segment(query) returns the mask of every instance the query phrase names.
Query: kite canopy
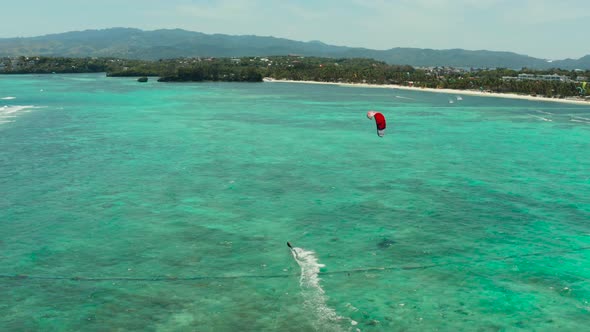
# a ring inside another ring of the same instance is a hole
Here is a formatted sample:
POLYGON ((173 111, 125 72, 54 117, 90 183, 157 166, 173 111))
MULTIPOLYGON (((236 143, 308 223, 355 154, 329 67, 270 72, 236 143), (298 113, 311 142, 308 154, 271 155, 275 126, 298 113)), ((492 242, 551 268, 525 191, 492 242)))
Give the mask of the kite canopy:
POLYGON ((582 82, 581 86, 579 86, 576 88, 580 94, 581 95, 582 95, 586 94, 587 90, 586 91, 587 82, 582 82))

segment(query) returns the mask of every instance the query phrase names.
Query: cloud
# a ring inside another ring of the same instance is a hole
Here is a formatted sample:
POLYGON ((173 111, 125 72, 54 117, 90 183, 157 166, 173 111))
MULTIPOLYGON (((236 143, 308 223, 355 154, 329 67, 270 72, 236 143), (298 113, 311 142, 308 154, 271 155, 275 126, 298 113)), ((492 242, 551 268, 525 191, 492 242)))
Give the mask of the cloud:
POLYGON ((124 6, 115 5, 115 0, 88 3, 84 6, 72 6, 70 0, 53 0, 50 5, 40 4, 42 11, 31 12, 29 6, 22 2, 9 2, 1 8, 10 14, 0 22, 0 36, 32 35, 117 26, 126 26, 146 29, 175 28, 211 33, 268 35, 298 40, 319 40, 331 44, 382 49, 397 47, 489 49, 514 51, 527 54, 557 58, 563 56, 578 57, 590 52, 590 46, 580 41, 579 34, 571 32, 585 29, 590 19, 590 1, 584 0, 337 0, 287 0, 283 1, 259 0, 127 0, 124 6), (30 24, 21 25, 24 16, 30 24))
POLYGON ((559 1, 559 2, 544 0, 529 0, 517 2, 512 6, 504 14, 507 20, 515 23, 528 24, 536 24, 551 23, 570 20, 576 20, 582 18, 590 18, 590 3, 583 1, 559 1))
POLYGON ((202 18, 222 20, 233 19, 246 15, 251 12, 252 8, 256 6, 257 2, 254 0, 225 0, 221 1, 211 2, 200 4, 184 4, 176 7, 176 15, 187 16, 195 18, 202 18))
MULTIPOLYGON (((197 4, 187 4, 176 6, 176 14, 183 16, 188 16, 194 18, 225 20, 237 20, 241 21, 254 20, 258 20, 262 23, 266 21, 272 21, 278 18, 292 20, 289 22, 298 21, 325 20, 330 11, 315 10, 313 5, 306 5, 289 2, 274 2, 258 0, 223 0, 197 4)), ((332 7, 331 11, 335 10, 332 7)))

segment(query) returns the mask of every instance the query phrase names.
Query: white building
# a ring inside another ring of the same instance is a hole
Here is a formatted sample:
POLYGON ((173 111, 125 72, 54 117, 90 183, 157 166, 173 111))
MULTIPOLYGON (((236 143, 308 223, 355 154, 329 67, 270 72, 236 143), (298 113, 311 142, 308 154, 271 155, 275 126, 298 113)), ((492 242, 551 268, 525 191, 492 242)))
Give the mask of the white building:
POLYGON ((513 80, 524 81, 526 80, 541 81, 566 82, 570 81, 570 80, 567 76, 563 76, 555 74, 547 75, 522 74, 519 74, 518 77, 511 77, 505 76, 501 78, 505 81, 513 80))
POLYGON ((518 77, 519 80, 534 80, 536 79, 536 75, 532 74, 519 74, 518 77))
POLYGON ((553 75, 541 75, 538 77, 542 80, 547 81, 554 81, 565 82, 568 80, 567 76, 562 76, 555 74, 551 74, 553 75))

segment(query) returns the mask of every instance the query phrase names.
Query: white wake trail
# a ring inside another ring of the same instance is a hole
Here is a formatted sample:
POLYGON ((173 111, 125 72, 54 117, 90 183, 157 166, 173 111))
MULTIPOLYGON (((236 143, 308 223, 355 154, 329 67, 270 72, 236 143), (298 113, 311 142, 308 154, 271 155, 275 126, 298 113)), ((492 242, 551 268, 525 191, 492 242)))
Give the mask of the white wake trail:
POLYGON ((296 247, 292 247, 291 253, 301 270, 300 283, 305 308, 314 316, 313 323, 314 327, 319 331, 342 331, 338 323, 344 319, 336 313, 336 311, 328 306, 325 292, 320 283, 321 279, 319 278, 320 268, 326 266, 318 262, 315 252, 296 247))

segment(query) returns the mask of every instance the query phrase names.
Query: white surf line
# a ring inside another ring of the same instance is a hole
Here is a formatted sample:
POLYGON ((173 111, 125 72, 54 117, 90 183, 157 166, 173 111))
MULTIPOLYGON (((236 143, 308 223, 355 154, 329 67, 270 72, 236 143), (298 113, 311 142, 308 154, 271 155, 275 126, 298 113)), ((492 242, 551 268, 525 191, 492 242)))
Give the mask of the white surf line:
POLYGON ((553 120, 549 119, 539 116, 533 115, 529 115, 532 117, 545 121, 549 122, 553 122, 553 120))
POLYGON ((28 112, 32 110, 40 107, 30 105, 18 106, 9 106, 5 105, 5 106, 0 107, 0 123, 4 123, 13 122, 12 118, 17 118, 18 114, 28 112))
MULTIPOLYGON (((318 259, 313 251, 309 251, 298 247, 291 248, 291 254, 301 269, 300 284, 304 301, 304 306, 315 316, 312 323, 317 330, 322 331, 341 331, 340 327, 337 323, 345 319, 338 315, 334 309, 330 308, 327 304, 327 298, 324 290, 320 284, 321 279, 319 278, 320 268, 326 266, 319 263, 318 259)), ((357 323, 352 320, 351 324, 357 323)))
POLYGON ((577 116, 573 116, 574 119, 589 121, 590 121, 590 118, 581 117, 577 116))
POLYGON ((407 97, 401 96, 397 96, 396 94, 395 98, 402 99, 411 100, 415 100, 415 99, 407 97))
POLYGON ((8 96, 9 97, 4 97, 0 98, 0 100, 11 100, 16 99, 16 97, 8 96))
POLYGON ((542 114, 551 115, 555 115, 552 113, 543 111, 537 110, 534 111, 542 114))
POLYGON ((35 106, 29 105, 26 105, 22 106, 4 106, 0 108, 0 114, 10 114, 19 112, 25 110, 35 108, 35 106))

